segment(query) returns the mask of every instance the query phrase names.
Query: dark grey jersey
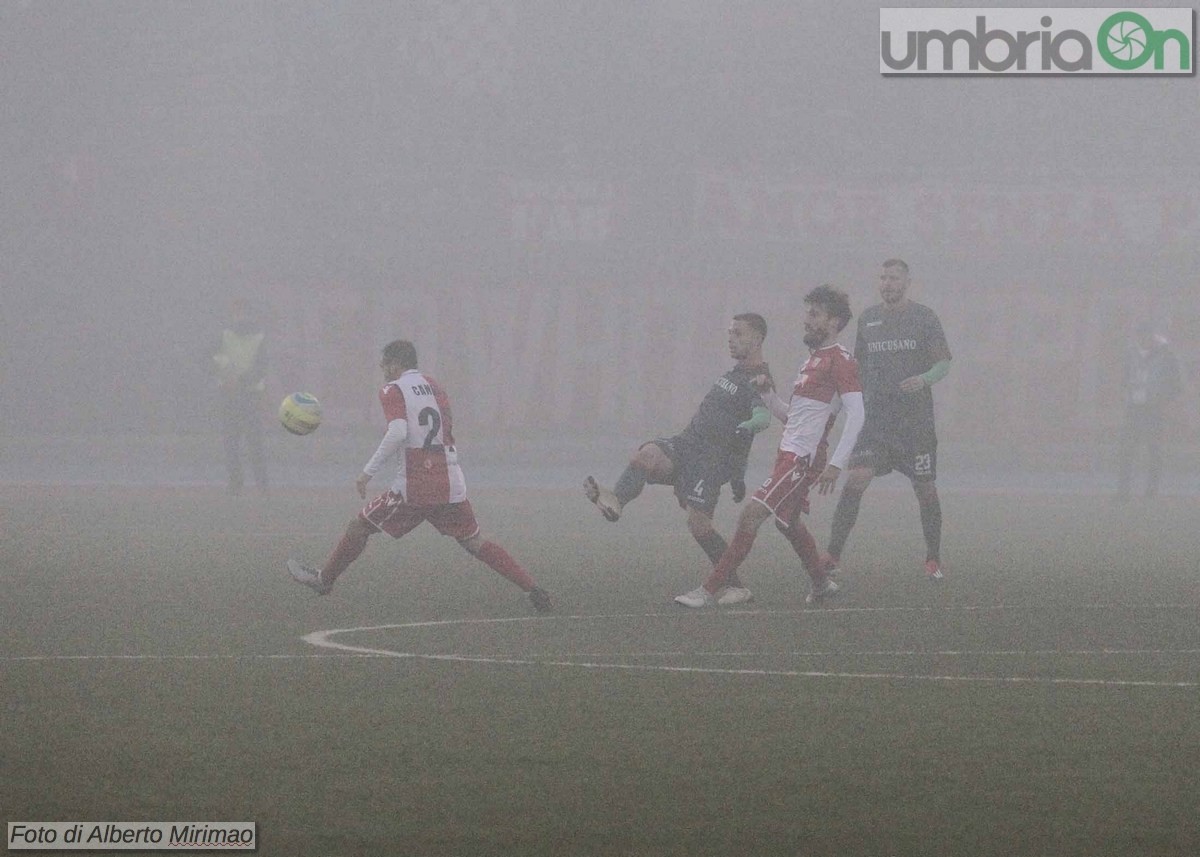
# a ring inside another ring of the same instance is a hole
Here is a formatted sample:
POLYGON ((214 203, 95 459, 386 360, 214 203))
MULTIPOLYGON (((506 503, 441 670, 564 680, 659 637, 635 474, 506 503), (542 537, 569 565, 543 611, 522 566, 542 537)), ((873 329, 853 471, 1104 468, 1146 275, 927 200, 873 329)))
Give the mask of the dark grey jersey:
POLYGON ((762 405, 762 400, 752 384, 753 378, 758 375, 770 375, 766 363, 755 367, 736 366, 717 379, 688 425, 679 436, 685 440, 701 444, 714 452, 723 453, 733 462, 745 462, 751 441, 737 438, 736 431, 739 424, 751 418, 753 407, 762 405))
POLYGON ((933 399, 929 386, 913 393, 904 393, 899 386, 904 379, 927 372, 938 360, 949 359, 950 353, 940 321, 931 308, 910 301, 898 309, 889 309, 880 304, 865 309, 859 317, 854 355, 860 365, 867 424, 883 421, 908 426, 933 423, 933 399))

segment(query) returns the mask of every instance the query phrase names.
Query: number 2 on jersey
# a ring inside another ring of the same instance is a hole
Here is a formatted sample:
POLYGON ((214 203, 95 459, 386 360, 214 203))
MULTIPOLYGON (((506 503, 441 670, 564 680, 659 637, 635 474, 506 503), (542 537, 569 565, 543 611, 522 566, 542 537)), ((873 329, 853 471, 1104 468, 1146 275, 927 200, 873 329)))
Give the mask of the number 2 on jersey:
POLYGON ((439 451, 443 450, 443 445, 436 442, 441 426, 441 418, 439 412, 434 407, 427 407, 418 412, 418 423, 423 427, 429 426, 423 445, 424 450, 439 451))

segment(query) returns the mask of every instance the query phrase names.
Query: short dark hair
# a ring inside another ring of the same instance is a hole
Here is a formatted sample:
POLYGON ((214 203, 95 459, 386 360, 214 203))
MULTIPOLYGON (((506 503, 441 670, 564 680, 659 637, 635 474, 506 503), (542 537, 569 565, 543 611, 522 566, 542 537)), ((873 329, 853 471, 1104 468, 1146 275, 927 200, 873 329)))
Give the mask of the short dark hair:
POLYGON ((848 296, 843 292, 828 284, 822 284, 809 292, 804 299, 804 303, 818 306, 831 316, 837 318, 842 322, 839 329, 844 329, 852 317, 848 296))
POLYGON ((892 258, 885 260, 882 264, 882 268, 893 267, 900 267, 906 274, 909 272, 909 268, 906 262, 898 258, 892 258))
POLYGON ((412 342, 405 340, 394 340, 384 347, 382 355, 384 362, 399 362, 408 369, 418 368, 417 352, 412 342))
POLYGON ((741 313, 733 316, 733 321, 741 321, 745 322, 765 340, 767 333, 767 324, 764 318, 760 315, 756 313, 741 313))

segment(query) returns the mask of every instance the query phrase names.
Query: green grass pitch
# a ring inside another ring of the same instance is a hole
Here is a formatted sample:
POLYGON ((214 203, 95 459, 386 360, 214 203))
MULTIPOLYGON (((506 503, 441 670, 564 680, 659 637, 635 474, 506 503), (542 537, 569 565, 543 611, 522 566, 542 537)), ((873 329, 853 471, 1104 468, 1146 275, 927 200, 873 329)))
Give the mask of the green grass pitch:
MULTIPOLYGON (((282 565, 289 555, 320 562, 359 505, 351 490, 307 489, 231 499, 210 488, 2 488, 0 671, 4 686, 0 797, 6 820, 255 820, 262 855, 1004 855, 1193 855, 1199 853, 1200 547, 1194 497, 1118 506, 1103 498, 944 493, 946 582, 927 583, 915 500, 901 481, 888 480, 868 494, 843 565, 844 592, 824 608, 804 608, 805 581, 783 538, 765 525, 742 572, 757 601, 743 609, 687 611, 669 600, 699 582, 707 567, 669 493, 651 487, 618 524, 605 523, 573 484, 548 490, 481 488, 472 495, 484 532, 508 547, 555 597, 556 613, 536 617, 523 594, 428 527, 398 542, 378 535, 326 599, 292 583, 282 565), (306 634, 358 628, 322 638, 349 648, 315 647, 306 634)), ((813 530, 822 544, 828 536, 830 498, 814 498, 813 530)), ((726 500, 718 510, 719 527, 728 537, 737 508, 726 500)))

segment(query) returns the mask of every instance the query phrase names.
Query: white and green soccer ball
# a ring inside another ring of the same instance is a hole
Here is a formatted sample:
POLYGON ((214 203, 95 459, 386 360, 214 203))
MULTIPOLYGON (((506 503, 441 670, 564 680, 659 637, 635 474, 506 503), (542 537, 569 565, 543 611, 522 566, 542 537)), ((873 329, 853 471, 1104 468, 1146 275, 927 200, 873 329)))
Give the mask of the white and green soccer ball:
POLYGON ((296 435, 308 435, 317 429, 321 423, 322 413, 321 405, 315 396, 309 393, 297 392, 289 395, 282 401, 279 411, 279 419, 284 428, 289 432, 296 435))

